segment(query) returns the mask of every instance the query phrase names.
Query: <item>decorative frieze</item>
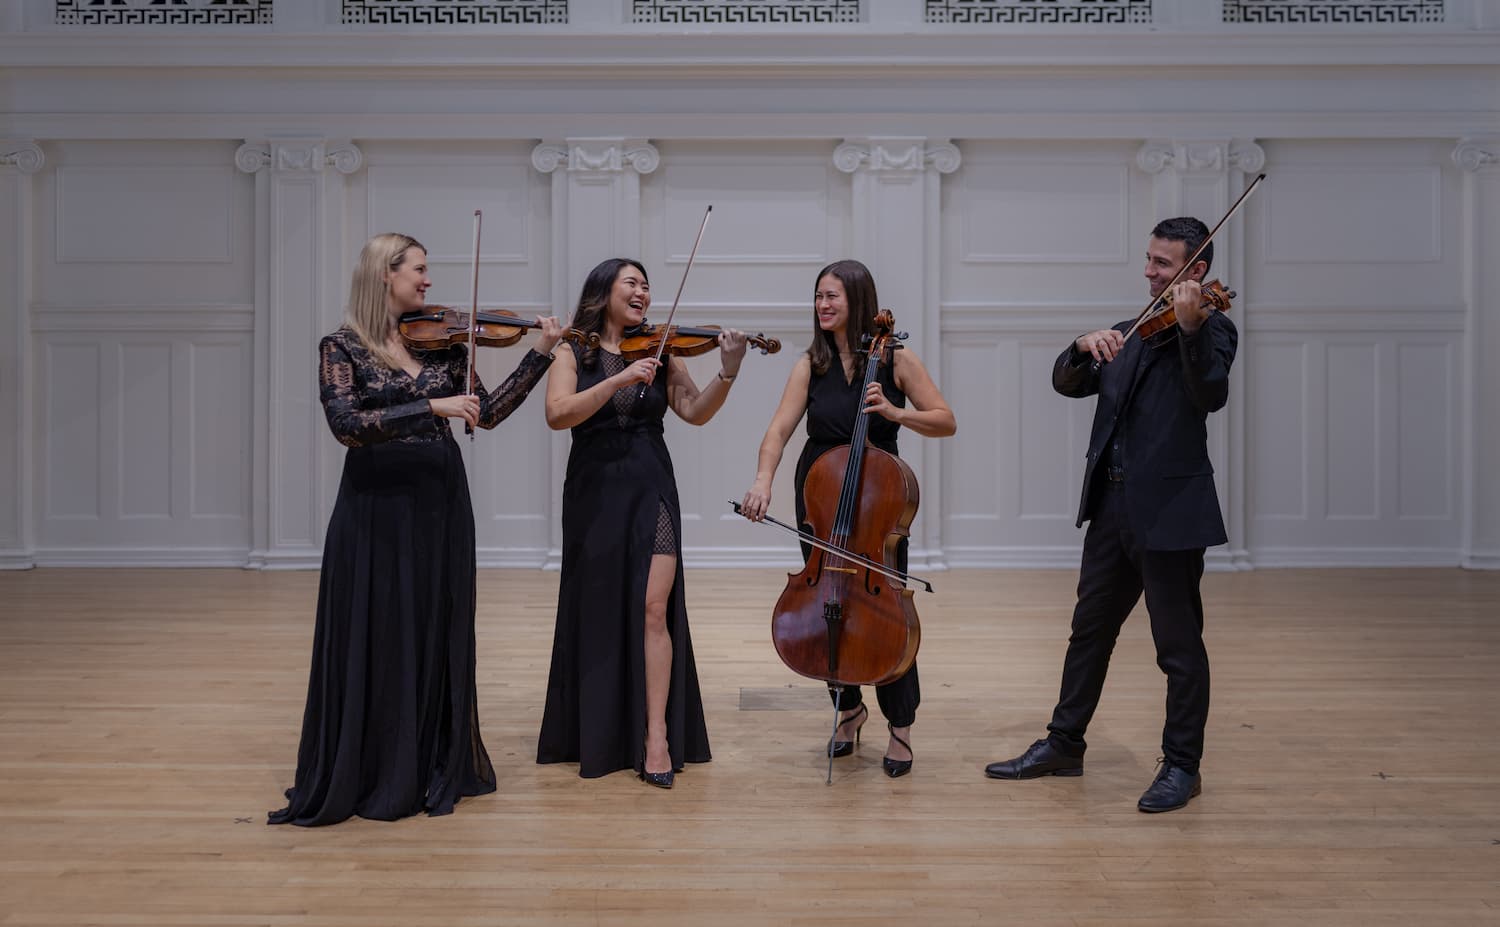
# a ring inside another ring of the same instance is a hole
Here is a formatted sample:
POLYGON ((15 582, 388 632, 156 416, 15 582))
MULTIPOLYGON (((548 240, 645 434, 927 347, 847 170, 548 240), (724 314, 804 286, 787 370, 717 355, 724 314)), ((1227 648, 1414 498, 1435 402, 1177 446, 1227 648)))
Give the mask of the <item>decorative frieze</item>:
POLYGON ((463 25, 509 25, 564 24, 568 22, 568 0, 341 0, 341 21, 345 24, 444 26, 463 25))
POLYGON ((149 0, 54 0, 54 22, 59 25, 72 26, 120 25, 177 26, 272 25, 274 0, 149 0))
POLYGON ((623 171, 627 165, 637 173, 643 175, 653 173, 661 162, 658 150, 645 141, 606 139, 573 139, 564 144, 542 143, 534 148, 531 157, 533 167, 543 173, 552 173, 565 164, 569 172, 616 173, 623 171))
POLYGON ((321 142, 293 141, 273 141, 264 143, 248 142, 240 146, 235 155, 235 166, 244 173, 255 173, 267 166, 282 172, 317 172, 328 166, 345 175, 355 173, 362 165, 362 152, 353 143, 343 142, 329 145, 321 142))
POLYGON ((1457 145, 1451 155, 1456 165, 1469 172, 1477 172, 1483 169, 1493 169, 1500 164, 1500 138, 1493 139, 1464 139, 1457 145))
POLYGON ((1297 24, 1385 24, 1442 23, 1446 19, 1446 0, 1222 0, 1222 22, 1229 23, 1297 24))
POLYGON ((633 23, 666 23, 699 24, 858 23, 861 19, 860 0, 633 0, 631 18, 633 23))
POLYGON ((0 165, 13 166, 22 174, 31 174, 39 172, 45 164, 45 154, 35 142, 24 140, 0 140, 0 165))
POLYGON ((1230 168, 1249 173, 1258 172, 1265 164, 1264 150, 1254 142, 1231 140, 1192 140, 1171 142, 1155 141, 1146 143, 1137 153, 1136 164, 1142 170, 1151 174, 1157 174, 1169 168, 1181 173, 1221 172, 1230 168))
POLYGON ((1001 0, 925 0, 925 20, 929 23, 983 23, 1063 25, 1080 24, 1149 24, 1153 22, 1152 0, 1001 0))
POLYGON ((836 148, 833 157, 835 167, 843 173, 853 173, 858 170, 920 172, 930 166, 943 175, 956 171, 962 161, 958 148, 950 142, 928 144, 924 138, 911 139, 870 139, 845 141, 836 148))

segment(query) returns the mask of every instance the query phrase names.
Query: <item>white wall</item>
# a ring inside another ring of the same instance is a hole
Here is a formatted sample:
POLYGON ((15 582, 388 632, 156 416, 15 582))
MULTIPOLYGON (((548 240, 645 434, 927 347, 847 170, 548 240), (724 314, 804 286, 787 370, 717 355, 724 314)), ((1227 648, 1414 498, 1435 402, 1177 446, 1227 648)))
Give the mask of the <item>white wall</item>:
MULTIPOLYGON (((1239 293, 1232 312, 1242 336, 1229 407, 1211 420, 1211 442, 1231 543, 1209 553, 1215 568, 1315 564, 1500 566, 1500 412, 1500 300, 1493 252, 1500 212, 1500 22, 1494 2, 1447 2, 1441 24, 1241 26, 1217 22, 1216 4, 1151 3, 1151 25, 922 24, 919 3, 870 0, 856 25, 668 28, 630 23, 631 5, 573 0, 567 25, 357 28, 338 23, 339 3, 275 4, 272 22, 248 25, 74 26, 57 20, 58 4, 26 0, 0 14, 0 489, 0 567, 67 564, 315 566, 342 459, 316 403, 315 341, 338 323, 352 260, 368 234, 399 228, 429 245, 436 302, 466 303, 472 210, 486 213, 480 302, 525 313, 569 313, 588 267, 616 253, 646 260, 664 318, 706 205, 714 214, 682 298, 681 321, 746 327, 783 340, 782 354, 749 358, 724 410, 704 429, 669 423, 691 564, 791 563, 791 544, 728 513, 753 474, 755 450, 792 362, 809 341, 812 276, 826 262, 851 255, 871 263, 883 298, 956 409, 960 434, 946 442, 902 437, 923 488, 913 561, 923 566, 1074 566, 1082 536, 1073 524, 1091 406, 1050 392, 1050 362, 1075 334, 1134 315, 1147 298, 1140 272, 1146 233, 1158 218, 1190 212, 1212 223, 1259 170, 1269 179, 1218 238, 1214 274, 1239 293)), ((558 557, 557 506, 568 438, 545 429, 538 395, 468 454, 482 564, 545 565, 558 557)), ((798 436, 777 479, 775 508, 788 519, 798 436)), ((519 354, 495 349, 480 362, 488 383, 504 378, 519 354)), ((1342 8, 1432 10, 1432 4, 1388 0, 1342 8)), ((717 368, 709 355, 689 363, 703 379, 717 368)))

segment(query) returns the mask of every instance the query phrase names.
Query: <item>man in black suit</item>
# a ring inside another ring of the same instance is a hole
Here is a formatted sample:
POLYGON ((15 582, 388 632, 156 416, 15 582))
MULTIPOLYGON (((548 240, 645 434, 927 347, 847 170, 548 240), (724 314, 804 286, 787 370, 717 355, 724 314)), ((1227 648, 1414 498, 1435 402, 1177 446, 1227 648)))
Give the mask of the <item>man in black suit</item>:
MULTIPOLYGON (((1085 470, 1078 525, 1088 520, 1075 608, 1058 701, 1045 739, 1036 741, 1020 757, 987 765, 986 776, 1003 779, 1082 775, 1086 729, 1097 707, 1114 644, 1123 623, 1144 591, 1159 668, 1167 675, 1167 702, 1160 771, 1137 803, 1142 812, 1180 809, 1201 790, 1200 763, 1209 703, 1209 664, 1202 637, 1203 611, 1199 589, 1206 547, 1227 542, 1207 449, 1206 416, 1227 404, 1229 371, 1237 348, 1237 330, 1227 316, 1203 305, 1201 284, 1213 258, 1211 242, 1169 294, 1179 324, 1147 339, 1123 337, 1131 321, 1080 336, 1059 357, 1053 370, 1053 388, 1067 397, 1098 396, 1085 470)), ((1195 218, 1174 218, 1159 223, 1151 232, 1145 272, 1153 297, 1159 296, 1210 232, 1195 218)))

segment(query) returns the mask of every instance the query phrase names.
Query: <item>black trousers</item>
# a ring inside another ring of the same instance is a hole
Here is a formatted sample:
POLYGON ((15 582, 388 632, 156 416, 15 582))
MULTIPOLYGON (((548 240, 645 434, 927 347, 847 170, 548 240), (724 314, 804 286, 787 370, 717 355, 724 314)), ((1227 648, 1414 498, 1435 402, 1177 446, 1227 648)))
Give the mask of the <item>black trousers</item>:
MULTIPOLYGON (((892 727, 907 727, 914 723, 916 710, 920 702, 920 691, 917 667, 914 661, 909 670, 895 681, 875 687, 877 702, 883 715, 892 727)), ((864 700, 859 686, 846 686, 841 695, 830 686, 830 694, 836 705, 846 712, 857 708, 864 700)))
POLYGON ((1159 668, 1167 675, 1166 719, 1162 734, 1162 753, 1170 763, 1195 774, 1201 759, 1209 704, 1209 663, 1202 636, 1203 616, 1200 588, 1205 550, 1147 551, 1131 530, 1125 509, 1123 484, 1109 482, 1102 487, 1085 538, 1076 604, 1057 705, 1048 728, 1051 744, 1068 755, 1081 756, 1086 748, 1084 733, 1098 705, 1112 653, 1122 625, 1144 591, 1159 668))

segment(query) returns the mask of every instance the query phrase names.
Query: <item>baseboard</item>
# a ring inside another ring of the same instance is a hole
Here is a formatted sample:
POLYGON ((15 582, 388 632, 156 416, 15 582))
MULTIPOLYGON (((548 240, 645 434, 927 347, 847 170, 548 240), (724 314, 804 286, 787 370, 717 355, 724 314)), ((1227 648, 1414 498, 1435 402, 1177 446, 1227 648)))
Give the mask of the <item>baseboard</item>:
POLYGON ((1079 569, 1081 554, 1081 547, 948 546, 943 548, 943 560, 949 569, 1079 569))
POLYGON ((477 568, 484 569, 545 569, 548 558, 548 551, 543 548, 477 548, 476 553, 477 568))
POLYGON ((1334 568, 1459 567, 1463 559, 1457 549, 1425 548, 1379 548, 1373 547, 1329 548, 1263 547, 1251 549, 1251 559, 1255 568, 1334 568))
POLYGON ((321 567, 321 550, 310 547, 283 549, 271 551, 255 550, 248 552, 240 564, 246 569, 271 571, 286 570, 315 570, 321 567))
POLYGON ((1462 558, 1461 565, 1464 569, 1475 570, 1500 570, 1500 551, 1469 551, 1462 558))
MULTIPOLYGON (((241 548, 142 548, 53 548, 0 550, 0 570, 24 570, 39 567, 69 568, 112 567, 191 568, 226 567, 265 570, 315 570, 321 566, 321 551, 312 548, 274 551, 247 551, 241 548)), ((1421 548, 1327 548, 1269 547, 1244 550, 1210 549, 1205 556, 1205 570, 1215 572, 1271 568, 1462 568, 1474 570, 1500 570, 1500 551, 1421 548)), ((1079 569, 1080 549, 1073 547, 960 547, 911 552, 910 569, 918 575, 954 569, 1079 569)), ((684 548, 684 567, 692 569, 778 569, 793 573, 803 565, 797 549, 780 546, 761 548, 684 548)), ((479 568, 559 570, 560 551, 541 548, 482 548, 475 551, 479 568)))
POLYGON ((5 549, 0 551, 0 571, 28 570, 38 566, 33 551, 21 549, 5 549))
POLYGON ((113 568, 128 567, 177 568, 246 567, 248 552, 242 548, 206 548, 41 548, 35 551, 34 558, 36 567, 71 568, 113 568))

